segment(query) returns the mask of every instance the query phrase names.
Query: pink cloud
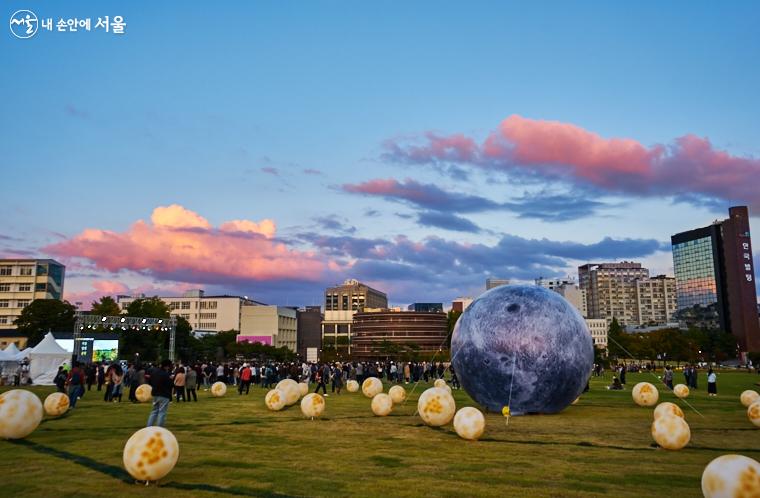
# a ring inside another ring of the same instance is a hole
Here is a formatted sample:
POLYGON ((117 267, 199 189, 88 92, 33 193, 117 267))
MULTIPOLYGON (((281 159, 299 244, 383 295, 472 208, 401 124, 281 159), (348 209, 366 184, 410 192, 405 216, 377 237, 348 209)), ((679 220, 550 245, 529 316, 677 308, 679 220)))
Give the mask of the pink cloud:
POLYGON ((265 219, 259 222, 236 220, 224 223, 218 228, 214 228, 199 214, 177 205, 155 208, 149 223, 139 219, 128 230, 121 232, 90 228, 70 239, 50 245, 44 251, 63 258, 81 258, 90 261, 96 269, 114 272, 130 270, 165 279, 184 282, 268 281, 283 279, 317 281, 327 267, 327 262, 312 252, 294 249, 274 240, 276 225, 272 220, 265 219))
POLYGON ((98 301, 105 296, 109 296, 115 298, 120 295, 134 295, 145 294, 146 296, 161 295, 179 295, 191 288, 197 288, 197 285, 187 284, 165 283, 157 285, 151 284, 139 285, 131 288, 121 282, 107 279, 97 279, 92 281, 88 282, 88 286, 84 289, 76 291, 65 290, 64 298, 71 303, 81 302, 82 304, 80 309, 87 310, 91 309, 92 303, 98 301))
POLYGON ((707 138, 687 135, 675 139, 671 144, 646 146, 632 138, 606 138, 575 125, 553 121, 535 120, 513 115, 507 118, 479 145, 471 138, 458 134, 445 137, 429 133, 425 134, 421 143, 408 144, 397 141, 386 141, 386 158, 397 161, 418 164, 454 162, 476 165, 484 168, 523 172, 553 178, 559 178, 616 193, 646 196, 657 195, 676 196, 697 194, 702 196, 749 204, 760 210, 760 189, 755 188, 753 180, 760 172, 760 158, 737 156, 715 149, 707 138))

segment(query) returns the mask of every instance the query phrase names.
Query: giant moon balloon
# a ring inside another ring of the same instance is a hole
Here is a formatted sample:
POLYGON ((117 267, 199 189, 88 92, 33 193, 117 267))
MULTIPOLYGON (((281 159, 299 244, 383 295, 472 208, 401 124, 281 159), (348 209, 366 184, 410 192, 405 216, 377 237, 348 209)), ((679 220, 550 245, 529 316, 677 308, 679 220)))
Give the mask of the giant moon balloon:
POLYGON ((657 389, 653 384, 646 382, 638 382, 632 390, 632 398, 635 403, 640 406, 654 406, 657 402, 659 398, 659 393, 657 389))
POLYGON ((43 405, 39 398, 33 393, 29 391, 21 389, 13 389, 0 395, 0 438, 9 439, 21 439, 32 433, 39 425, 43 416, 43 405))
POLYGON ((395 404, 399 404, 405 401, 407 397, 406 391, 403 387, 399 385, 395 385, 389 389, 388 394, 393 402, 395 404))
POLYGON ((478 440, 482 435, 485 428, 485 419, 481 411, 473 407, 464 407, 456 412, 453 422, 454 429, 461 438, 468 440, 478 440))
POLYGON ((290 406, 296 403, 300 399, 301 395, 301 389, 296 381, 292 379, 284 379, 278 383, 275 388, 283 392, 285 396, 286 405, 290 406))
POLYGON ((751 390, 744 390, 740 396, 740 400, 743 406, 748 407, 756 401, 760 399, 760 395, 757 391, 751 390))
POLYGON ((269 410, 276 411, 282 410, 286 405, 286 396, 281 390, 277 389, 273 389, 268 391, 265 397, 265 404, 269 410))
POLYGON ((753 459, 745 456, 731 454, 721 456, 711 461, 703 472, 701 482, 702 491, 705 498, 733 498, 742 496, 749 497, 760 496, 760 463, 753 459))
POLYGON ((212 396, 217 397, 222 397, 226 394, 227 390, 227 387, 225 383, 218 381, 220 382, 215 382, 211 387, 211 392, 212 396))
POLYGON ((301 401, 300 405, 302 413, 307 417, 315 418, 321 416, 325 408, 325 401, 323 397, 316 393, 312 393, 306 395, 301 401))
POLYGON ((174 468, 179 456, 179 449, 176 437, 169 431, 162 427, 153 426, 141 429, 132 435, 125 445, 123 453, 123 461, 126 469, 136 480, 151 481, 156 481, 167 475, 174 468))
POLYGON ((57 392, 47 396, 43 404, 45 413, 50 416, 55 417, 62 415, 69 409, 70 403, 69 398, 65 393, 57 392))
POLYGON ((383 393, 379 393, 372 398, 371 405, 371 409, 374 414, 378 416, 386 416, 390 414, 393 408, 393 402, 389 394, 383 393))
POLYGON ((422 393, 418 400, 418 412, 424 423, 430 426, 442 426, 448 424, 454 416, 456 409, 455 401, 452 395, 446 389, 433 387, 428 389, 422 393))
POLYGON ((357 392, 359 391, 360 387, 359 383, 355 380, 348 380, 346 384, 347 390, 352 393, 357 392))
POLYGON ((676 416, 669 416, 665 415, 655 419, 651 427, 651 433, 656 443, 663 448, 670 450, 678 450, 687 445, 690 439, 690 429, 688 424, 683 418, 676 416))
POLYGON ((452 363, 463 388, 478 403, 492 411, 500 412, 509 403, 511 415, 533 413, 555 413, 564 409, 583 392, 592 372, 594 353, 592 339, 583 317, 566 299, 554 292, 539 286, 507 285, 491 289, 472 302, 459 319, 454 329, 451 347, 452 363))
POLYGON ((684 384, 678 384, 674 387, 673 391, 675 395, 679 398, 683 399, 688 397, 690 393, 689 387, 684 384))
POLYGON ((375 396, 383 391, 383 387, 382 383, 379 378, 373 377, 368 377, 363 381, 362 386, 362 391, 365 396, 369 398, 374 398, 375 396))
POLYGON ((143 403, 152 400, 152 386, 148 384, 143 384, 137 387, 135 392, 135 396, 138 401, 143 403))
POLYGON ((685 418, 683 412, 676 404, 669 402, 665 402, 658 404, 654 411, 654 419, 656 420, 661 417, 666 416, 676 416, 681 418, 685 418))

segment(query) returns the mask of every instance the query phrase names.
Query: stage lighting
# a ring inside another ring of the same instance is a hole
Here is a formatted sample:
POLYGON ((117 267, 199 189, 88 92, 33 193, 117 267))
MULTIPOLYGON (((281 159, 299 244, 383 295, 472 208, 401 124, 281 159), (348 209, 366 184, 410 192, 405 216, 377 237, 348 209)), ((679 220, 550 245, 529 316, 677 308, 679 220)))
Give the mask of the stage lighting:
POLYGON ((161 319, 159 319, 158 322, 160 324, 164 321, 161 319))
POLYGON ((120 320, 121 323, 123 323, 127 320, 126 319, 122 317, 120 320))
POLYGON ((105 316, 101 318, 101 321, 104 322, 107 320, 107 316, 106 318, 105 316))
POLYGON ((141 323, 145 324, 147 321, 146 317, 145 319, 144 317, 141 322, 141 323))

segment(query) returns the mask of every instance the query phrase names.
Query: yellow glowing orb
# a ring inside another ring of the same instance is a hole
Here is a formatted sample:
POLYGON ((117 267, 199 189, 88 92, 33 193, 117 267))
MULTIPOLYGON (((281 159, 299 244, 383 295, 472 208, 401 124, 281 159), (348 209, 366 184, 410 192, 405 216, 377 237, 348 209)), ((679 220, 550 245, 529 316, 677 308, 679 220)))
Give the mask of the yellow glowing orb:
POLYGON ((226 394, 227 390, 227 385, 220 381, 214 383, 211 387, 211 392, 212 396, 217 397, 222 397, 226 394))
POLYGON ((136 399, 140 402, 147 402, 151 401, 152 397, 152 386, 148 384, 142 384, 136 389, 135 394, 136 399))
POLYGON ((679 398, 683 399, 688 397, 690 393, 689 387, 684 384, 678 384, 674 387, 673 391, 675 395, 679 398))
POLYGON ((748 407, 756 401, 760 400, 760 395, 757 391, 751 390, 744 390, 740 396, 740 400, 743 406, 748 407))
POLYGON ((721 456, 711 461, 703 471, 701 482, 702 493, 705 498, 721 498, 754 497, 760 496, 760 463, 753 459, 745 456, 732 454, 721 456))
POLYGON ((325 400, 320 394, 314 393, 307 394, 302 400, 300 404, 302 413, 307 417, 319 417, 324 411, 326 405, 325 400))
POLYGON ((39 398, 31 392, 21 389, 13 389, 0 395, 0 438, 9 439, 20 439, 25 437, 31 433, 37 428, 41 421, 43 416, 43 405, 39 398))
POLYGON ((640 406, 654 406, 657 402, 659 397, 659 393, 656 387, 650 383, 646 382, 640 382, 634 386, 632 393, 632 397, 635 403, 640 406))
POLYGON ((386 416, 390 414, 393 408, 393 402, 390 395, 385 393, 379 393, 372 398, 371 404, 371 408, 373 413, 378 416, 386 416))
POLYGON ((284 379, 278 383, 275 388, 280 390, 284 393, 286 405, 290 406, 296 403, 300 399, 301 395, 301 389, 296 381, 292 379, 284 379))
POLYGON ((272 389, 266 394, 265 399, 265 404, 269 410, 276 411, 282 410, 286 405, 286 401, 285 394, 281 390, 277 389, 272 389))
POLYGON ((442 426, 449 423, 454 416, 456 410, 456 406, 454 398, 447 390, 440 388, 432 387, 423 392, 418 401, 418 412, 423 421, 428 425, 433 426, 442 426))
POLYGON ((403 387, 399 385, 395 385, 389 389, 388 394, 393 402, 395 404, 399 404, 405 401, 407 397, 406 391, 403 387))
POLYGON ((348 380, 346 384, 347 390, 350 392, 354 393, 359 391, 360 387, 359 383, 355 380, 348 380))
POLYGON ((383 387, 382 383, 379 378, 373 377, 368 377, 363 381, 362 386, 362 391, 364 395, 368 398, 374 398, 375 396, 383 391, 383 387))
POLYGON ((464 439, 471 440, 478 440, 482 435, 485 428, 485 418, 481 411, 473 407, 466 407, 457 411, 453 421, 454 428, 458 435, 464 439))
POLYGON ((69 398, 65 393, 56 392, 47 396, 43 404, 45 413, 50 416, 56 417, 61 415, 68 411, 70 403, 69 398))
POLYGON ((174 468, 179 456, 179 449, 177 440, 173 434, 165 428, 153 426, 141 429, 132 435, 125 445, 123 453, 124 466, 131 476, 138 480, 149 481, 155 481, 165 476, 174 468))
POLYGON ((670 450, 678 450, 687 445, 690 439, 690 429, 688 424, 683 418, 676 416, 669 416, 665 415, 655 419, 651 428, 651 434, 656 443, 663 448, 670 450))
POLYGON ((661 417, 666 416, 676 416, 684 419, 684 414, 680 407, 673 403, 669 402, 663 402, 658 405, 655 409, 653 415, 655 420, 661 417))

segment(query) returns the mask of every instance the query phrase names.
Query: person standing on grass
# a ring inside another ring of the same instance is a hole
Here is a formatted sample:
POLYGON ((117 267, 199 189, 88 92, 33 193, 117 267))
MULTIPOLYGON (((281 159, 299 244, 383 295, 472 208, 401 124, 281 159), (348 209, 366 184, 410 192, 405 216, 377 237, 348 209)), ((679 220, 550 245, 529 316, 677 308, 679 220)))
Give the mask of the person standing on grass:
POLYGON ((175 390, 176 400, 179 403, 181 399, 182 401, 186 401, 185 396, 185 367, 179 366, 176 371, 174 377, 174 382, 173 380, 175 390))
POLYGON ((160 368, 155 367, 149 370, 146 376, 152 388, 153 400, 152 410, 147 421, 147 426, 164 426, 170 401, 172 397, 173 385, 171 377, 169 373, 172 367, 172 362, 168 359, 163 361, 160 368))
POLYGON ((673 372, 670 366, 668 364, 665 368, 665 371, 663 377, 663 381, 670 390, 674 389, 673 388, 673 372))
POLYGON ((54 380, 58 392, 65 393, 66 391, 65 387, 67 381, 68 375, 66 371, 63 366, 59 366, 57 374, 54 380))
POLYGON ((197 403, 197 396, 196 392, 197 382, 197 371, 193 368, 188 368, 187 372, 185 376, 186 401, 190 401, 192 396, 193 401, 197 403))
MULTIPOLYGON (((321 387, 323 391, 323 395, 327 396, 326 384, 326 380, 323 376, 323 368, 318 368, 315 375, 315 381, 317 384, 316 390, 313 392, 318 393, 321 387)), ((329 374, 329 367, 328 369, 328 376, 329 374)))
POLYGON ((242 368, 240 372, 240 380, 238 388, 239 394, 241 396, 244 390, 245 390, 247 396, 249 393, 252 375, 251 369, 247 363, 244 363, 242 368))
POLYGON ((96 374, 97 384, 97 391, 101 391, 103 385, 105 381, 105 372, 103 367, 102 362, 99 362, 97 366, 96 374))
POLYGON ((87 391, 90 391, 93 384, 95 383, 97 374, 97 368, 95 364, 90 364, 86 370, 86 375, 87 391))
POLYGON ((342 370, 340 366, 341 365, 337 365, 334 370, 332 376, 333 374, 332 381, 332 391, 335 392, 337 391, 337 393, 339 396, 343 385, 343 381, 342 370))
POLYGON ((70 409, 74 409, 78 399, 84 391, 83 386, 85 382, 85 378, 84 373, 80 367, 80 362, 75 361, 71 370, 68 375, 67 381, 68 387, 68 394, 70 405, 70 409))
POLYGON ((708 384, 708 396, 717 396, 717 376, 715 372, 710 368, 708 372, 707 380, 708 384))
POLYGON ((112 385, 111 392, 111 397, 112 401, 117 402, 115 401, 121 402, 122 395, 124 374, 123 370, 119 364, 117 363, 112 371, 111 376, 111 381, 112 385))
POLYGON ((136 390, 139 385, 138 374, 136 369, 134 365, 130 364, 125 377, 124 383, 129 387, 129 391, 128 398, 132 403, 137 403, 136 394, 136 390))

